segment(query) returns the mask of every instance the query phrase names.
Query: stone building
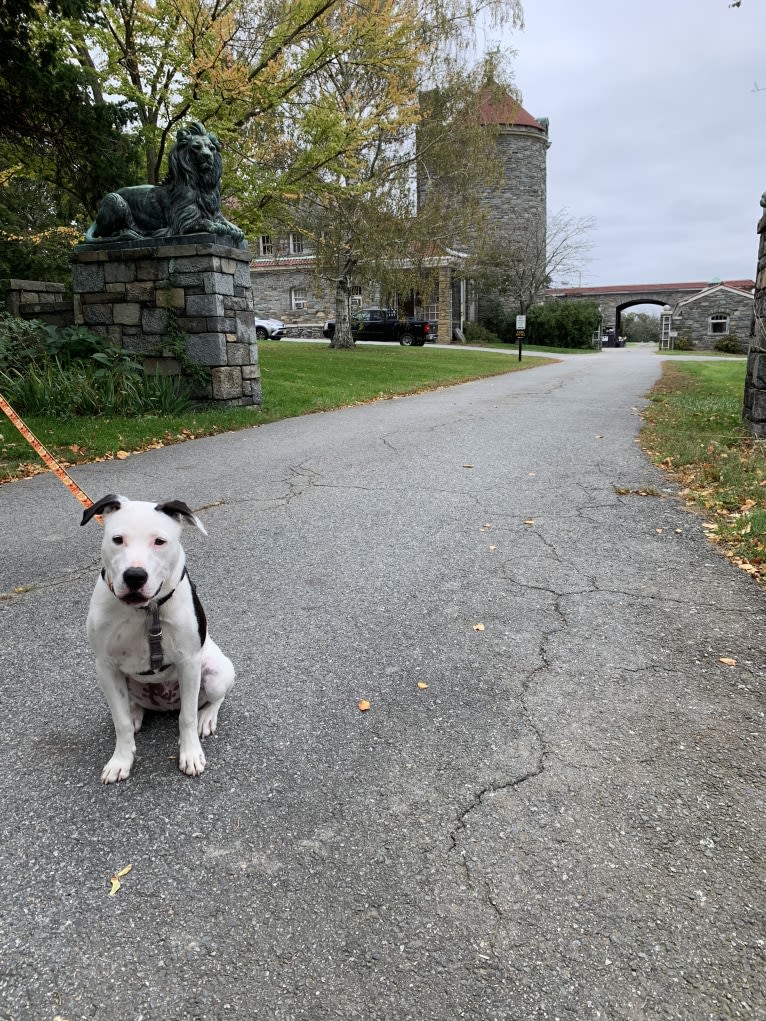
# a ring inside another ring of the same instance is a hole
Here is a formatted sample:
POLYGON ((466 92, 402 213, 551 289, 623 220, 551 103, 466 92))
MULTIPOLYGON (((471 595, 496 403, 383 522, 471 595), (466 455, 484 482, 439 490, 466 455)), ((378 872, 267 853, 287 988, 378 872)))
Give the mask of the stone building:
MULTIPOLYGON (((511 242, 533 238, 545 247, 548 131, 548 120, 534 118, 510 96, 489 98, 488 93, 481 103, 481 121, 496 132, 498 153, 502 167, 502 181, 495 187, 485 189, 482 200, 489 212, 496 236, 511 242)), ((310 333, 326 319, 334 317, 335 294, 333 287, 316 274, 314 254, 309 241, 301 235, 293 233, 286 236, 261 235, 251 265, 255 308, 261 313, 275 316, 310 333)), ((494 296, 487 294, 480 296, 459 271, 464 260, 458 252, 434 252, 427 264, 437 282, 398 299, 402 313, 430 319, 439 340, 449 341, 455 329, 480 317, 481 306, 494 296)), ((379 292, 366 293, 359 287, 351 302, 360 307, 377 304, 381 299, 379 292)), ((423 200, 424 188, 418 186, 419 202, 423 200)))
POLYGON ((677 342, 677 338, 688 338, 698 349, 714 349, 716 342, 725 337, 735 337, 742 353, 747 351, 752 326, 753 308, 753 292, 719 282, 712 282, 707 288, 678 301, 670 311, 665 311, 662 318, 663 335, 677 342))

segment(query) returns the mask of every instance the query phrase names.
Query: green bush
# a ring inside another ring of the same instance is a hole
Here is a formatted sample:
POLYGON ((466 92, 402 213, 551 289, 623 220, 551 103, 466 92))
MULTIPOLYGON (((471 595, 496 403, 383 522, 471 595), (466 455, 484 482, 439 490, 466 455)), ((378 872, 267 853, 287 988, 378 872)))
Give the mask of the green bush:
POLYGON ((726 353, 734 353, 732 354, 742 353, 742 346, 739 340, 734 335, 727 335, 720 338, 715 342, 714 347, 715 350, 726 353))
POLYGON ((141 364, 123 350, 113 345, 104 337, 79 325, 58 329, 33 320, 28 321, 0 313, 0 390, 19 413, 66 418, 104 414, 128 416, 152 414, 180 414, 190 406, 188 384, 179 377, 146 376, 141 364))
POLYGON ((463 329, 467 344, 496 344, 500 343, 500 339, 498 335, 482 325, 475 323, 465 323, 463 329))
POLYGON ((686 351, 694 350, 695 346, 694 341, 687 336, 680 336, 675 338, 673 346, 675 350, 686 351))
POLYGON ((596 302, 588 300, 575 300, 557 299, 531 307, 527 313, 527 342, 536 345, 569 348, 587 348, 591 346, 594 332, 598 329, 600 314, 596 302))
POLYGON ((494 300, 489 303, 480 320, 481 325, 496 337, 495 342, 500 341, 505 342, 515 339, 515 315, 510 317, 499 300, 494 300))
POLYGON ((84 416, 115 415, 130 417, 152 414, 179 414, 188 409, 190 402, 188 393, 179 377, 146 376, 141 369, 131 372, 124 365, 114 372, 91 361, 64 365, 55 358, 40 365, 31 365, 24 374, 0 372, 0 389, 14 408, 21 414, 65 418, 84 416))

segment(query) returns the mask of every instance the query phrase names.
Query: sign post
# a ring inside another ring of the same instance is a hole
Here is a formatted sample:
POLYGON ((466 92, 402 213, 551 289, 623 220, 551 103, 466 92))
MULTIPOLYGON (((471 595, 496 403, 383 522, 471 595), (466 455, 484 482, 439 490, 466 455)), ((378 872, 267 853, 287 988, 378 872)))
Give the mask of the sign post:
POLYGON ((526 315, 516 315, 516 335, 518 342, 518 360, 522 361, 522 342, 525 336, 526 320, 526 315))

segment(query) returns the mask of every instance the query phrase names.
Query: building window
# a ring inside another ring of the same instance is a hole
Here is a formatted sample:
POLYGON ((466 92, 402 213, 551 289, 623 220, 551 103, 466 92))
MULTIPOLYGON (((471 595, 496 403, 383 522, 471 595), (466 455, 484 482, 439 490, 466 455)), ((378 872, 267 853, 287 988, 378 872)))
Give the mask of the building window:
POLYGON ((296 287, 291 289, 290 293, 292 310, 299 310, 305 308, 308 299, 306 287, 296 287))
POLYGON ((304 242, 303 235, 299 233, 290 233, 290 254, 297 255, 304 253, 304 242))
POLYGON ((271 236, 267 235, 261 235, 259 242, 259 250, 261 256, 272 256, 274 253, 274 245, 271 236))
POLYGON ((716 314, 710 316, 708 322, 708 335, 726 335, 729 331, 729 317, 725 314, 716 314))
POLYGON ((362 304, 362 287, 358 285, 351 286, 350 295, 350 308, 361 308, 362 304))

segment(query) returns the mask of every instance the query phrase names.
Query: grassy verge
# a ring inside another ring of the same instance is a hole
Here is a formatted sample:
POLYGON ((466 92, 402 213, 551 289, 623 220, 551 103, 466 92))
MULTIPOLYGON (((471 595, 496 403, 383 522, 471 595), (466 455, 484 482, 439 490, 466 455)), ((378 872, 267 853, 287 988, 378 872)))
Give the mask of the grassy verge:
MULTIPOLYGON (((500 353, 393 347, 389 348, 360 346, 354 351, 334 351, 323 345, 264 342, 259 345, 264 401, 261 413, 244 407, 225 410, 196 410, 177 417, 91 418, 54 419, 30 416, 24 420, 30 429, 62 464, 68 465, 129 456, 130 452, 149 449, 198 437, 260 425, 313 412, 414 393, 545 364, 546 359, 534 358, 517 362, 500 353)), ((0 483, 45 471, 44 466, 20 434, 0 412, 0 483)))
POLYGON ((682 484, 682 495, 689 505, 701 511, 708 520, 704 526, 711 540, 719 545, 726 555, 760 582, 766 583, 766 446, 751 439, 741 422, 745 371, 745 361, 723 361, 714 363, 676 362, 663 364, 663 376, 650 395, 651 404, 645 412, 641 440, 646 450, 670 477, 682 484))

